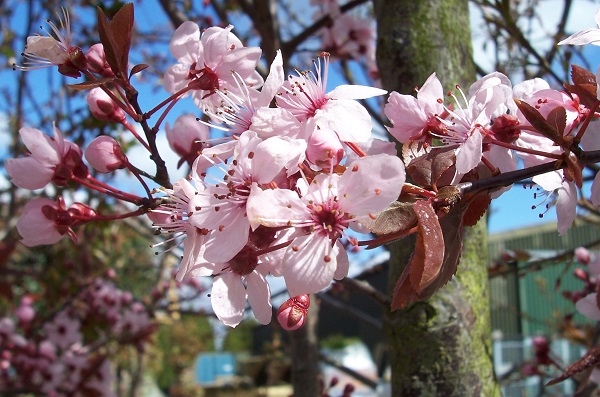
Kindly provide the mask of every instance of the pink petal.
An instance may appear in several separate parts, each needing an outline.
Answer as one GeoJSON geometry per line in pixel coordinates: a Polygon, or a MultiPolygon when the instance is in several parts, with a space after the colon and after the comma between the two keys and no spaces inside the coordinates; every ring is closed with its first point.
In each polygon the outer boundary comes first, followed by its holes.
{"type": "Polygon", "coordinates": [[[591,194],[590,199],[593,205],[597,207],[600,207],[600,173],[597,173],[595,177],[591,187],[591,194]]]}
{"type": "Polygon", "coordinates": [[[344,278],[348,275],[349,267],[349,259],[346,250],[341,242],[337,240],[332,250],[332,255],[336,255],[337,259],[337,266],[333,278],[337,280],[340,280],[344,278]]]}
{"type": "Polygon", "coordinates": [[[371,118],[367,111],[362,105],[355,101],[351,100],[339,99],[341,100],[330,100],[320,109],[315,112],[315,120],[317,125],[323,128],[328,128],[334,130],[338,135],[341,141],[348,142],[363,142],[368,140],[371,136],[372,124],[371,118]]]}
{"type": "Polygon", "coordinates": [[[198,26],[196,23],[189,21],[185,21],[174,31],[170,44],[170,50],[173,56],[181,63],[189,65],[196,61],[201,53],[200,44],[200,31],[198,26]]]}
{"type": "Polygon", "coordinates": [[[249,303],[257,320],[262,324],[266,324],[270,323],[272,315],[272,308],[270,300],[270,292],[268,284],[264,276],[256,270],[246,276],[245,277],[246,285],[249,303]]]}
{"type": "Polygon", "coordinates": [[[596,293],[591,293],[583,298],[576,302],[576,309],[587,318],[597,321],[600,321],[600,308],[598,308],[597,302],[596,293]]]}
{"type": "Polygon", "coordinates": [[[270,70],[261,91],[258,99],[255,104],[256,108],[267,107],[275,96],[283,83],[285,79],[285,74],[283,68],[283,63],[281,50],[277,50],[276,56],[271,65],[270,70]]]}
{"type": "Polygon", "coordinates": [[[232,273],[224,273],[214,278],[211,296],[211,304],[214,312],[221,322],[231,327],[236,327],[241,321],[243,317],[247,296],[245,288],[239,275],[232,273]]]}
{"type": "Polygon", "coordinates": [[[305,294],[316,293],[328,287],[332,280],[337,267],[337,256],[332,254],[332,248],[328,237],[316,234],[299,237],[295,239],[287,250],[283,259],[284,267],[284,276],[287,288],[290,296],[295,296],[305,294]]]}
{"type": "Polygon", "coordinates": [[[346,99],[348,100],[365,99],[377,96],[385,95],[387,91],[377,88],[368,86],[356,85],[340,85],[333,90],[326,94],[326,98],[337,99],[346,99]]]}
{"type": "Polygon", "coordinates": [[[54,169],[41,166],[37,159],[30,157],[23,157],[25,158],[11,159],[7,159],[5,165],[6,170],[11,179],[12,183],[21,188],[32,190],[43,188],[49,183],[50,183],[54,175],[54,169]],[[31,171],[35,169],[35,173],[31,171]]]}
{"type": "Polygon", "coordinates": [[[340,208],[349,213],[358,216],[381,211],[398,198],[406,178],[404,165],[398,157],[385,154],[379,154],[361,158],[351,163],[338,182],[338,195],[340,208]]]}
{"type": "Polygon", "coordinates": [[[558,190],[558,199],[556,205],[556,209],[558,225],[558,233],[563,236],[572,224],[576,216],[577,200],[577,188],[573,182],[563,182],[563,188],[558,190]]]}
{"type": "Polygon", "coordinates": [[[587,44],[600,45],[600,29],[595,28],[591,28],[578,32],[559,42],[558,45],[585,45],[587,44]]]}

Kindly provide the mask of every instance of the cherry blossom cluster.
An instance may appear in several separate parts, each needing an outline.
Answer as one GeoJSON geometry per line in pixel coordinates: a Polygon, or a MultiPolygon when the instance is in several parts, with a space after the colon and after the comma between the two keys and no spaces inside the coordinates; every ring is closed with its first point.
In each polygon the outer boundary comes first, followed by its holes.
{"type": "MultiPolygon", "coordinates": [[[[243,319],[247,302],[260,324],[270,323],[272,315],[268,277],[283,277],[291,299],[279,310],[278,319],[289,330],[303,325],[310,295],[349,275],[348,250],[362,245],[375,246],[417,233],[417,248],[393,292],[393,309],[430,296],[454,275],[460,256],[462,226],[475,224],[491,201],[517,180],[529,178],[546,190],[545,205],[556,206],[561,234],[573,223],[585,165],[598,161],[597,122],[598,99],[595,75],[581,68],[573,68],[573,83],[558,91],[539,78],[513,85],[506,75],[496,72],[478,79],[466,92],[457,86],[454,92],[445,93],[434,72],[413,96],[392,92],[383,109],[391,124],[387,130],[404,146],[399,158],[393,143],[374,138],[372,116],[359,100],[379,100],[388,92],[371,86],[341,85],[328,91],[329,54],[324,52],[314,60],[314,70],[296,71],[285,76],[282,53],[278,52],[265,78],[256,71],[263,51],[257,47],[245,47],[231,27],[211,27],[203,31],[194,22],[185,22],[174,32],[169,48],[176,61],[164,74],[164,89],[171,95],[148,112],[140,111],[131,79],[149,65],[128,65],[128,40],[116,40],[114,35],[132,31],[133,5],[127,5],[108,23],[103,13],[98,17],[102,41],[85,52],[72,45],[67,22],[52,27],[55,36],[36,36],[27,41],[26,60],[58,66],[59,72],[72,77],[85,76],[87,80],[72,87],[90,91],[86,99],[95,118],[124,125],[147,150],[158,168],[155,175],[135,167],[114,138],[100,135],[83,149],[64,138],[56,127],[53,138],[38,130],[26,127],[19,133],[30,155],[6,161],[6,169],[14,184],[25,189],[39,189],[50,183],[66,187],[72,182],[139,207],[125,214],[103,215],[80,202],[67,207],[62,199],[35,198],[25,207],[18,228],[26,245],[52,244],[66,235],[74,239],[73,227],[96,220],[112,220],[148,214],[157,233],[183,245],[183,255],[175,277],[179,281],[200,277],[212,277],[211,304],[220,321],[234,328],[243,319]],[[171,183],[155,139],[167,114],[184,97],[191,97],[200,114],[181,116],[165,129],[170,146],[190,168],[189,177],[171,183]],[[127,193],[94,178],[89,167],[102,174],[124,169],[138,177],[148,197],[127,193]],[[377,237],[371,240],[359,241],[354,232],[373,232],[377,237]],[[211,128],[223,132],[226,140],[209,140],[211,128]],[[128,124],[128,117],[142,126],[144,137],[128,124]],[[144,179],[150,179],[161,187],[151,190],[144,179]],[[148,126],[152,117],[160,113],[155,125],[148,126]],[[41,170],[32,176],[30,168],[41,170]],[[415,184],[405,183],[408,175],[415,184]]],[[[323,44],[351,57],[370,51],[372,41],[339,43],[337,31],[360,30],[360,23],[346,20],[334,7],[326,10],[334,22],[323,44]]],[[[600,205],[600,183],[592,184],[592,204],[600,205]]]]}
{"type": "Polygon", "coordinates": [[[114,341],[123,344],[130,344],[141,350],[154,327],[143,305],[132,298],[131,294],[118,289],[111,283],[99,278],[81,292],[72,303],[51,314],[36,311],[37,303],[30,296],[24,296],[12,316],[0,318],[0,389],[56,396],[114,395],[112,388],[112,367],[107,350],[108,343],[114,341]],[[98,339],[91,337],[101,327],[107,332],[98,339]]]}

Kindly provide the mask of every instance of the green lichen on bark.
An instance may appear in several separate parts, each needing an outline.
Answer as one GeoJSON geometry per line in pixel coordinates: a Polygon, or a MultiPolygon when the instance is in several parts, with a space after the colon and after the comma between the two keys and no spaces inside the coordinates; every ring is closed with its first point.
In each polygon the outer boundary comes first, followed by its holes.
{"type": "MultiPolygon", "coordinates": [[[[393,396],[445,396],[449,397],[480,396],[499,396],[500,392],[493,375],[491,355],[485,223],[481,222],[476,227],[466,229],[462,257],[457,276],[428,302],[414,304],[407,309],[388,314],[386,333],[390,347],[393,396]]],[[[467,88],[475,79],[469,24],[467,0],[378,0],[375,4],[378,27],[378,42],[377,57],[383,88],[404,93],[412,93],[416,85],[421,85],[434,71],[446,89],[458,84],[467,88]]],[[[392,289],[407,262],[415,243],[405,239],[391,246],[390,285],[392,289]]]]}

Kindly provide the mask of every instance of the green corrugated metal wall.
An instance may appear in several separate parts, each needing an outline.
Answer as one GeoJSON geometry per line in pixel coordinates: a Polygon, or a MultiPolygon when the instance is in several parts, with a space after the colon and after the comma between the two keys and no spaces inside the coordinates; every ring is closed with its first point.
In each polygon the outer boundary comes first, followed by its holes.
{"type": "MultiPolygon", "coordinates": [[[[510,273],[490,278],[490,293],[492,329],[501,331],[505,337],[520,335],[531,336],[540,334],[549,336],[557,333],[557,325],[565,315],[574,312],[574,305],[561,296],[561,291],[576,290],[582,287],[582,282],[573,276],[574,265],[564,263],[546,264],[541,269],[533,272],[527,272],[519,277],[514,270],[523,269],[524,263],[514,263],[510,273]],[[561,279],[559,288],[555,289],[557,279],[561,279]]],[[[490,265],[506,250],[522,250],[546,257],[553,256],[565,250],[571,249],[600,240],[600,227],[588,223],[573,227],[563,236],[558,236],[555,223],[491,236],[488,241],[490,265]]],[[[578,314],[574,319],[577,323],[587,321],[584,317],[578,314]]]]}

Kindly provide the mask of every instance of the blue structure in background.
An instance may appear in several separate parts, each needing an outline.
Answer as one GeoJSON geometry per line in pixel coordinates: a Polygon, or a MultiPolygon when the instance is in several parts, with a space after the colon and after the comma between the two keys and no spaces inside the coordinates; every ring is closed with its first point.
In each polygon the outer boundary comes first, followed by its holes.
{"type": "Polygon", "coordinates": [[[235,375],[235,367],[236,369],[235,356],[231,353],[203,353],[197,358],[195,366],[196,380],[200,385],[210,385],[215,383],[220,378],[229,378],[235,375]]]}

